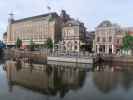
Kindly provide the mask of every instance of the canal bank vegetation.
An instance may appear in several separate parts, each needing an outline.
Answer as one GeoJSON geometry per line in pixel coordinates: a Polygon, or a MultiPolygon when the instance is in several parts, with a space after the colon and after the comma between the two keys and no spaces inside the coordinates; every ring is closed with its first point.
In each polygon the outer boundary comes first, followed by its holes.
{"type": "Polygon", "coordinates": [[[30,39],[30,43],[29,47],[30,51],[33,51],[35,47],[35,44],[32,39],[30,39]]]}
{"type": "Polygon", "coordinates": [[[22,45],[22,40],[18,38],[17,39],[16,44],[16,48],[20,48],[22,45]]]}
{"type": "Polygon", "coordinates": [[[121,48],[121,54],[119,55],[108,55],[101,58],[106,62],[115,62],[119,63],[117,62],[124,63],[133,64],[133,36],[129,35],[131,34],[125,33],[125,37],[124,35],[123,40],[121,48]]]}
{"type": "Polygon", "coordinates": [[[32,51],[34,50],[35,46],[35,44],[32,39],[30,39],[29,44],[30,45],[26,46],[22,44],[22,40],[18,38],[17,39],[15,46],[17,49],[26,49],[32,51]]]}
{"type": "Polygon", "coordinates": [[[54,46],[53,42],[51,38],[48,38],[45,45],[47,49],[49,49],[50,51],[51,53],[54,46]]]}
{"type": "Polygon", "coordinates": [[[126,32],[125,38],[124,36],[123,40],[122,53],[128,55],[132,55],[133,53],[133,36],[132,36],[127,33],[126,32]]]}

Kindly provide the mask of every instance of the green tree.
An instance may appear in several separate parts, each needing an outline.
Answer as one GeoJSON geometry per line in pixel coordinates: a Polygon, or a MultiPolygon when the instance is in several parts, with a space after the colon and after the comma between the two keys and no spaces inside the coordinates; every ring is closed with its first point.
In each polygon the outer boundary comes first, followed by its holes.
{"type": "Polygon", "coordinates": [[[49,49],[53,49],[53,42],[51,38],[48,38],[46,42],[46,47],[49,49]]]}
{"type": "Polygon", "coordinates": [[[123,44],[122,48],[125,50],[128,50],[133,48],[133,36],[132,36],[127,33],[126,34],[126,35],[123,39],[123,44]]]}
{"type": "Polygon", "coordinates": [[[34,50],[34,47],[35,45],[32,39],[30,39],[30,45],[29,46],[30,50],[34,50]]]}
{"type": "Polygon", "coordinates": [[[22,40],[18,38],[17,39],[16,44],[16,48],[20,48],[22,44],[22,40]]]}

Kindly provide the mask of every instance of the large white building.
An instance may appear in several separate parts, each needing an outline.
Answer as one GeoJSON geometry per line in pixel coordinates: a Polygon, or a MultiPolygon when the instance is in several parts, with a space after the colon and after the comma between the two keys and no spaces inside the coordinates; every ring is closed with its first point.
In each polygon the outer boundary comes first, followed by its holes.
{"type": "Polygon", "coordinates": [[[96,26],[95,38],[94,43],[92,44],[94,44],[93,48],[95,52],[95,53],[100,54],[98,53],[105,54],[115,54],[119,52],[120,51],[120,47],[122,42],[122,38],[124,37],[124,33],[119,25],[115,24],[113,24],[109,21],[102,21],[104,22],[100,23],[100,26],[99,24],[97,28],[96,26]]]}

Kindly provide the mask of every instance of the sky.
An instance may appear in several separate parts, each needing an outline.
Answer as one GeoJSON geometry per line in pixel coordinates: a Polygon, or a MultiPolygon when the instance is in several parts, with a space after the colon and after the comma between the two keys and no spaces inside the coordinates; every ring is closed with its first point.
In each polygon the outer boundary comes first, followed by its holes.
{"type": "Polygon", "coordinates": [[[133,25],[133,0],[0,0],[0,39],[2,39],[3,35],[3,34],[6,30],[8,23],[9,12],[10,13],[14,13],[14,17],[15,19],[19,19],[36,15],[43,14],[50,12],[48,11],[47,6],[50,6],[51,8],[51,12],[56,12],[60,13],[60,12],[62,9],[66,10],[68,14],[72,17],[81,21],[84,22],[88,30],[94,30],[97,25],[104,20],[109,20],[114,23],[121,24],[119,25],[127,27],[132,27],[133,25]]]}

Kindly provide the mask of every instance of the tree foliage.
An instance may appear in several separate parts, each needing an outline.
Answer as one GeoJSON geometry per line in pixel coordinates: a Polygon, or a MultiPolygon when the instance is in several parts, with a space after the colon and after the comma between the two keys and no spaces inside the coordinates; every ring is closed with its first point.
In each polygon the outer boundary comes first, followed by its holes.
{"type": "Polygon", "coordinates": [[[53,47],[53,42],[51,38],[48,38],[46,42],[46,46],[48,49],[52,49],[53,47]]]}
{"type": "Polygon", "coordinates": [[[127,33],[126,34],[126,35],[123,39],[123,47],[122,45],[123,49],[128,50],[129,49],[133,49],[133,36],[132,36],[127,33]]]}
{"type": "Polygon", "coordinates": [[[30,50],[34,50],[34,47],[35,45],[32,39],[30,39],[30,45],[29,46],[30,50]]]}
{"type": "Polygon", "coordinates": [[[16,44],[16,48],[20,48],[22,44],[22,40],[18,38],[17,39],[16,44]]]}

